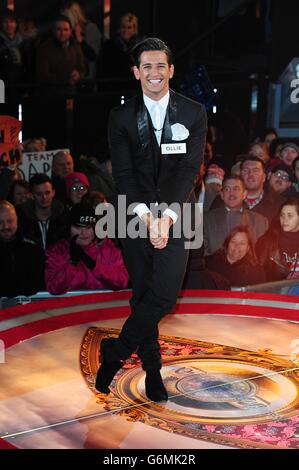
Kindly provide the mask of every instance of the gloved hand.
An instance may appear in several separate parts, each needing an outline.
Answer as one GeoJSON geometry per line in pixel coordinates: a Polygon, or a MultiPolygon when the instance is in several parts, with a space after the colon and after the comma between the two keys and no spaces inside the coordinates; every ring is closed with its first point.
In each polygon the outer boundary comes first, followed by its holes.
{"type": "Polygon", "coordinates": [[[90,256],[85,253],[83,249],[82,248],[81,259],[84,263],[88,269],[93,270],[96,265],[96,261],[91,258],[90,256]]]}
{"type": "Polygon", "coordinates": [[[73,265],[77,265],[79,262],[80,261],[83,250],[82,249],[79,245],[77,245],[76,241],[78,237],[78,235],[76,235],[72,237],[70,243],[70,255],[71,261],[73,265]]]}
{"type": "Polygon", "coordinates": [[[88,269],[93,270],[96,264],[96,261],[91,258],[90,256],[85,253],[81,246],[76,243],[78,236],[79,235],[75,235],[71,240],[70,245],[70,255],[71,261],[73,265],[77,265],[78,264],[80,260],[82,260],[88,269]]]}

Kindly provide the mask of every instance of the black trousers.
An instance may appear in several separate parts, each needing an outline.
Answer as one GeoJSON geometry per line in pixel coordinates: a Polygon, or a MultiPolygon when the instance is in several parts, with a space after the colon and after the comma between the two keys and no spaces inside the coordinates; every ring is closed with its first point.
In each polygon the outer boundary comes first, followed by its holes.
{"type": "Polygon", "coordinates": [[[168,245],[162,250],[155,249],[148,239],[139,238],[135,239],[126,238],[121,240],[123,246],[126,265],[132,282],[133,294],[130,302],[131,306],[131,314],[125,322],[118,339],[113,346],[112,359],[125,360],[136,350],[142,362],[143,369],[148,370],[161,368],[161,358],[158,340],[158,323],[171,309],[175,305],[178,294],[181,288],[185,273],[188,259],[188,249],[184,247],[185,241],[184,237],[174,238],[170,234],[168,245]]]}

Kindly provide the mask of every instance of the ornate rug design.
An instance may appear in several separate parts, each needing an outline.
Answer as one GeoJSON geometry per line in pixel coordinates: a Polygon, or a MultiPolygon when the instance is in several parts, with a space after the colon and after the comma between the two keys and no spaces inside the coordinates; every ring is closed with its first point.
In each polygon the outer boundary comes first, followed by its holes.
{"type": "Polygon", "coordinates": [[[269,349],[259,350],[255,352],[228,346],[184,338],[161,336],[160,341],[163,363],[162,376],[170,398],[167,402],[156,403],[148,401],[144,391],[144,374],[137,354],[133,355],[118,373],[110,386],[112,392],[108,395],[98,394],[94,387],[95,377],[99,364],[99,346],[103,337],[116,337],[119,330],[90,327],[84,335],[80,350],[80,368],[87,385],[107,411],[120,415],[131,421],[138,421],[172,433],[176,433],[197,439],[243,448],[299,448],[299,360],[293,361],[277,356],[269,349]]]}

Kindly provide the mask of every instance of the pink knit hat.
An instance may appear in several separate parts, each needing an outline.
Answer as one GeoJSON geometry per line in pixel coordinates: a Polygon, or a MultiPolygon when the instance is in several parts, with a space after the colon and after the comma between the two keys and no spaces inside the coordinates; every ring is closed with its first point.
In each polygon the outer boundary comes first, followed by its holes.
{"type": "Polygon", "coordinates": [[[208,183],[216,183],[222,185],[222,182],[224,178],[225,173],[223,169],[217,165],[215,164],[211,164],[213,165],[210,165],[207,171],[205,178],[205,182],[208,183]]]}
{"type": "Polygon", "coordinates": [[[86,186],[89,191],[90,185],[87,177],[84,173],[78,172],[74,172],[70,174],[65,178],[66,191],[68,196],[69,196],[71,188],[76,185],[81,184],[86,186]]]}

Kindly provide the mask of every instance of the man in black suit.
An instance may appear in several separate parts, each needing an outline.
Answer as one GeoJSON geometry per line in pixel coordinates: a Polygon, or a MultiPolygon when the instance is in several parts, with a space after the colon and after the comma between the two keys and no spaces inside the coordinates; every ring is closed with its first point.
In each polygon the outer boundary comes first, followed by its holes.
{"type": "Polygon", "coordinates": [[[132,54],[134,64],[133,71],[136,79],[140,80],[143,94],[133,98],[121,106],[111,111],[109,123],[109,137],[113,174],[119,195],[125,195],[127,206],[133,204],[133,212],[147,228],[147,237],[132,238],[129,234],[122,240],[127,268],[132,282],[133,294],[131,301],[131,314],[125,323],[118,338],[104,339],[101,344],[101,362],[96,381],[96,389],[103,393],[109,393],[109,386],[115,374],[122,366],[123,362],[136,350],[142,362],[142,367],[146,371],[145,388],[148,399],[155,401],[167,400],[168,396],[160,375],[161,359],[158,338],[158,323],[171,309],[175,303],[184,277],[188,256],[183,231],[179,230],[180,236],[174,236],[176,224],[180,224],[183,204],[192,200],[193,185],[202,160],[205,142],[206,128],[206,114],[203,106],[169,90],[169,80],[174,74],[171,52],[164,42],[156,38],[147,38],[134,47],[132,54]],[[158,210],[157,205],[163,203],[167,205],[166,210],[158,210]]]}

